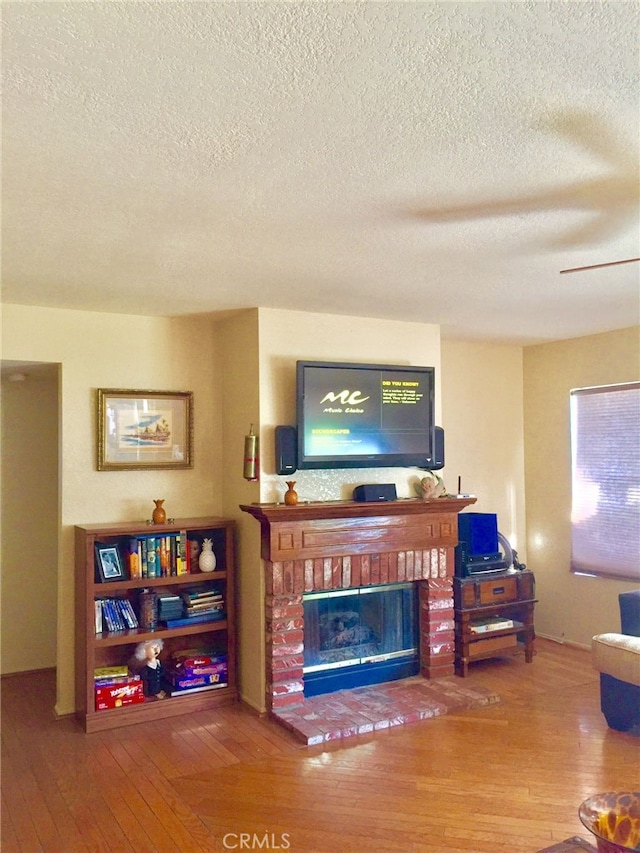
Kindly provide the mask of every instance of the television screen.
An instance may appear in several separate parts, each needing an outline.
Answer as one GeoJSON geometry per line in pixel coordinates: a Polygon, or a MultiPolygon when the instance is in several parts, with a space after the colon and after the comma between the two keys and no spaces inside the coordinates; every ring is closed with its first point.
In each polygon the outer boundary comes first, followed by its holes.
{"type": "Polygon", "coordinates": [[[298,469],[412,466],[429,468],[434,466],[434,395],[435,371],[432,367],[298,361],[297,371],[298,469]]]}

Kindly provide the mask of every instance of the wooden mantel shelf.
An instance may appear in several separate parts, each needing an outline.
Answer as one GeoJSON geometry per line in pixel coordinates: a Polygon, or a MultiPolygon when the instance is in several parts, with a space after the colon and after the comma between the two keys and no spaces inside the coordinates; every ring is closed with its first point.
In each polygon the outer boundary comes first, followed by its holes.
{"type": "Polygon", "coordinates": [[[330,557],[347,553],[359,554],[378,553],[388,550],[419,549],[457,545],[457,513],[477,500],[471,497],[464,498],[408,499],[379,502],[338,501],[301,503],[295,506],[280,504],[259,504],[241,505],[240,508],[258,520],[261,526],[261,555],[264,560],[275,561],[330,557]]]}
{"type": "Polygon", "coordinates": [[[363,502],[350,501],[304,502],[291,506],[280,503],[258,503],[247,505],[241,505],[240,509],[248,513],[261,522],[300,521],[315,519],[358,518],[377,516],[409,515],[430,513],[457,512],[476,502],[476,497],[425,499],[415,498],[401,499],[393,501],[363,502]]]}

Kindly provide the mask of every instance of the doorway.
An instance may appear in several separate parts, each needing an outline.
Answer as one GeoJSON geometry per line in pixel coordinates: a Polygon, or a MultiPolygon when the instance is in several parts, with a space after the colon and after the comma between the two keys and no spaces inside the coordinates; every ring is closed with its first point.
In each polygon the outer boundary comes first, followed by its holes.
{"type": "Polygon", "coordinates": [[[0,674],[4,676],[34,670],[55,668],[57,661],[57,603],[60,513],[59,506],[60,364],[3,361],[1,365],[2,393],[2,424],[0,445],[2,457],[1,514],[2,535],[1,540],[2,589],[0,674]]]}

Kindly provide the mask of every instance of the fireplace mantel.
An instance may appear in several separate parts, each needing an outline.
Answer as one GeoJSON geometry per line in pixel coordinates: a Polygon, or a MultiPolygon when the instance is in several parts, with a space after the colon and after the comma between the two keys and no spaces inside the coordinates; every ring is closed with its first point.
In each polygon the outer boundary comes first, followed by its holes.
{"type": "Polygon", "coordinates": [[[348,501],[302,503],[292,507],[282,504],[250,504],[239,507],[258,520],[261,526],[261,555],[264,561],[265,583],[266,671],[266,705],[273,712],[304,702],[304,621],[303,596],[308,592],[359,588],[374,585],[412,582],[417,584],[419,598],[420,668],[426,679],[454,674],[454,618],[452,580],[454,572],[454,550],[457,543],[457,514],[477,499],[466,498],[409,499],[371,503],[348,501]]]}
{"type": "Polygon", "coordinates": [[[304,503],[294,506],[279,504],[261,504],[241,505],[241,509],[257,519],[261,526],[261,557],[266,561],[301,560],[352,554],[372,554],[398,550],[418,550],[436,547],[454,547],[457,543],[457,513],[474,502],[476,498],[438,498],[432,500],[412,499],[378,502],[333,501],[304,503]]]}
{"type": "Polygon", "coordinates": [[[291,506],[280,503],[257,503],[240,506],[242,510],[252,515],[257,519],[269,521],[366,517],[379,515],[426,514],[437,512],[458,512],[476,501],[475,497],[465,496],[452,498],[446,497],[431,499],[411,498],[388,501],[366,502],[347,501],[303,502],[291,506]]]}

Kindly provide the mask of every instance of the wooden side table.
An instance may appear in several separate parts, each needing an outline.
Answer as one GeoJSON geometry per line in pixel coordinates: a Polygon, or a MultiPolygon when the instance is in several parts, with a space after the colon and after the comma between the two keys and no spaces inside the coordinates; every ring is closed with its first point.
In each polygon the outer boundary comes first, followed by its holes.
{"type": "Polygon", "coordinates": [[[528,570],[519,571],[511,569],[500,573],[481,573],[464,578],[454,577],[455,641],[455,674],[467,676],[469,663],[478,660],[515,653],[524,648],[525,661],[529,663],[533,661],[535,635],[534,626],[535,582],[533,573],[528,570]],[[480,625],[492,621],[497,627],[479,633],[480,625]],[[497,620],[508,621],[511,625],[500,627],[497,620]]]}

